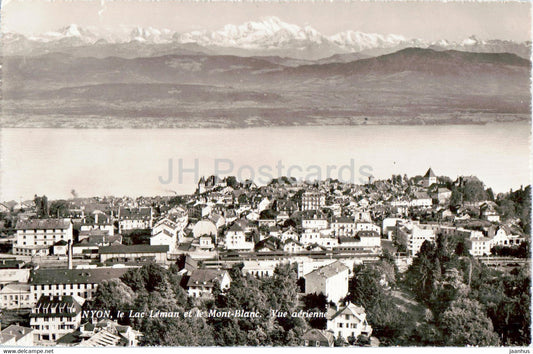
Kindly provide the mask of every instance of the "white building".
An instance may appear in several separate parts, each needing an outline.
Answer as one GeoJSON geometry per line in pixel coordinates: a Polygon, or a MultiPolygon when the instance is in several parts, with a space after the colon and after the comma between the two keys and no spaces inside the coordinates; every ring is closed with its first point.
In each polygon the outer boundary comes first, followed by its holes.
{"type": "Polygon", "coordinates": [[[23,327],[18,325],[11,325],[0,332],[0,346],[9,346],[26,347],[30,347],[34,346],[34,342],[33,329],[27,327],[23,327]]]}
{"type": "Polygon", "coordinates": [[[300,236],[300,243],[306,246],[314,244],[324,247],[328,249],[331,249],[338,246],[338,238],[334,237],[331,237],[332,231],[328,229],[318,231],[307,229],[300,236]]]}
{"type": "Polygon", "coordinates": [[[66,334],[72,332],[81,325],[81,310],[84,300],[76,296],[42,296],[32,310],[30,317],[30,325],[34,332],[34,341],[39,345],[53,345],[60,338],[66,334]]]}
{"type": "Polygon", "coordinates": [[[85,299],[90,300],[95,293],[99,284],[104,280],[116,279],[121,277],[130,268],[92,268],[90,269],[38,269],[31,272],[29,283],[31,296],[29,298],[34,305],[41,296],[76,296],[85,299]]]}
{"type": "Polygon", "coordinates": [[[193,270],[187,283],[187,291],[189,296],[197,298],[208,298],[212,297],[212,292],[216,283],[219,285],[219,289],[223,291],[229,289],[231,282],[231,278],[226,270],[206,269],[196,269],[193,270]]]}
{"type": "Polygon", "coordinates": [[[143,229],[147,229],[152,228],[153,216],[153,207],[141,207],[139,208],[119,208],[118,216],[119,222],[119,232],[124,230],[143,229]]]}
{"type": "Polygon", "coordinates": [[[349,268],[339,261],[334,262],[334,263],[324,266],[304,275],[305,283],[305,294],[322,293],[326,296],[328,300],[338,303],[348,294],[348,286],[349,268]]]}
{"type": "Polygon", "coordinates": [[[0,291],[0,308],[5,309],[13,309],[30,308],[33,306],[34,302],[31,297],[30,288],[29,284],[14,283],[4,286],[0,291]]]}
{"type": "Polygon", "coordinates": [[[402,226],[397,232],[406,234],[407,240],[407,249],[410,256],[415,256],[419,251],[423,243],[426,241],[435,242],[435,233],[433,229],[424,229],[415,224],[407,223],[402,226]]]}
{"type": "Polygon", "coordinates": [[[325,193],[317,191],[307,191],[302,194],[302,205],[301,209],[302,211],[311,210],[320,210],[325,204],[325,193]]]}
{"type": "Polygon", "coordinates": [[[16,239],[13,248],[13,253],[20,255],[28,255],[32,256],[38,254],[47,255],[50,248],[59,241],[73,241],[73,226],[70,219],[35,219],[31,220],[20,220],[16,226],[16,239]]]}
{"type": "Polygon", "coordinates": [[[329,226],[328,220],[324,217],[320,217],[315,214],[314,214],[312,218],[303,218],[302,221],[302,227],[305,229],[318,230],[327,229],[329,226]]]}
{"type": "Polygon", "coordinates": [[[493,245],[492,239],[487,237],[475,237],[466,240],[466,245],[469,250],[470,254],[474,256],[483,256],[491,254],[491,249],[493,245]]]}
{"type": "Polygon", "coordinates": [[[225,245],[226,249],[231,250],[238,250],[249,251],[253,250],[254,246],[253,242],[247,242],[245,232],[243,228],[236,223],[234,223],[226,233],[225,238],[225,245]]]}
{"type": "Polygon", "coordinates": [[[493,246],[497,245],[507,247],[519,246],[526,239],[519,235],[514,235],[510,229],[506,227],[500,227],[496,232],[492,240],[493,246]]]}
{"type": "Polygon", "coordinates": [[[379,236],[381,233],[381,228],[377,225],[374,224],[370,222],[358,222],[357,221],[355,230],[356,234],[361,231],[371,231],[376,232],[379,236]]]}
{"type": "Polygon", "coordinates": [[[372,328],[368,323],[366,319],[366,313],[363,307],[350,303],[346,306],[342,307],[337,311],[330,314],[327,321],[327,329],[333,332],[336,337],[341,337],[345,339],[352,338],[356,340],[360,335],[364,335],[370,337],[372,333],[372,328]]]}
{"type": "Polygon", "coordinates": [[[287,253],[298,253],[302,252],[306,249],[305,248],[302,244],[297,241],[293,239],[287,239],[283,245],[283,251],[287,253]]]}
{"type": "Polygon", "coordinates": [[[332,220],[331,227],[335,236],[339,237],[340,236],[354,236],[356,233],[356,224],[353,218],[346,217],[337,217],[332,220]]]}

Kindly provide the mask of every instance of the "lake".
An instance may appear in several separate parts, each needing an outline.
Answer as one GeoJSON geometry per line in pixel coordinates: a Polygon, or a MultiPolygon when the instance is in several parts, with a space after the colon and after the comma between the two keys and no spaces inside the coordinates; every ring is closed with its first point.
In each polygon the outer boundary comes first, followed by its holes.
{"type": "Polygon", "coordinates": [[[476,175],[496,192],[508,191],[530,183],[530,149],[531,127],[528,122],[515,123],[497,123],[484,125],[412,126],[337,126],[273,127],[238,129],[3,129],[1,133],[1,200],[33,199],[34,194],[44,194],[51,198],[69,198],[73,189],[81,197],[110,195],[123,196],[184,194],[194,192],[198,176],[214,174],[216,167],[223,175],[239,175],[243,179],[253,177],[260,182],[266,182],[269,176],[288,175],[309,179],[330,177],[365,182],[370,174],[379,179],[388,178],[393,174],[420,175],[431,166],[437,175],[447,175],[454,179],[460,175],[476,175]],[[180,182],[180,159],[182,165],[180,182]]]}

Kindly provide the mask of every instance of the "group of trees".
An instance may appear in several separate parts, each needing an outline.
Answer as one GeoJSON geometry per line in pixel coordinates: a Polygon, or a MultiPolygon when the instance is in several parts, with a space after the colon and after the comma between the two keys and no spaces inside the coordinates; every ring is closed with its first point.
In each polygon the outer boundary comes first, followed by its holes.
{"type": "Polygon", "coordinates": [[[228,311],[240,310],[258,312],[262,317],[211,317],[207,316],[152,318],[135,318],[127,317],[116,319],[121,323],[131,325],[144,334],[141,345],[154,346],[240,346],[275,345],[292,346],[301,344],[300,338],[310,327],[305,319],[290,316],[284,317],[274,317],[269,314],[271,310],[285,311],[290,314],[297,309],[298,303],[297,273],[295,267],[288,264],[278,266],[272,277],[260,279],[242,274],[242,266],[236,266],[229,272],[232,279],[230,289],[225,292],[214,290],[214,298],[210,300],[196,301],[188,296],[180,284],[182,277],[178,273],[178,265],[173,265],[167,270],[153,263],[142,267],[130,270],[120,279],[105,281],[99,286],[93,301],[87,303],[87,308],[102,309],[110,309],[113,315],[118,310],[122,311],[147,312],[151,310],[169,311],[183,313],[190,310],[207,311],[211,310],[228,311]]]}
{"type": "Polygon", "coordinates": [[[498,205],[497,209],[504,219],[518,218],[520,226],[526,234],[531,234],[531,187],[529,184],[526,188],[521,187],[520,189],[513,192],[512,190],[508,193],[498,195],[496,202],[498,205]]]}
{"type": "Polygon", "coordinates": [[[355,265],[353,271],[353,276],[349,282],[349,293],[346,299],[356,305],[364,307],[367,315],[367,319],[373,330],[373,335],[377,337],[383,345],[401,345],[406,344],[406,338],[409,330],[408,324],[413,322],[408,312],[403,311],[396,305],[390,290],[390,286],[395,286],[397,270],[391,257],[385,251],[385,256],[378,262],[374,264],[360,265],[355,265]]]}
{"type": "Polygon", "coordinates": [[[509,275],[496,270],[490,269],[470,256],[465,256],[455,244],[451,244],[446,236],[439,235],[436,244],[425,241],[405,276],[405,282],[415,294],[418,300],[429,308],[427,320],[417,328],[413,336],[420,344],[453,346],[476,345],[482,346],[493,345],[527,345],[531,342],[530,331],[530,295],[529,291],[530,277],[528,269],[514,270],[509,275]]]}
{"type": "Polygon", "coordinates": [[[501,246],[495,245],[491,250],[491,254],[498,256],[508,257],[529,258],[530,256],[530,244],[528,239],[527,241],[523,241],[520,245],[511,247],[507,246],[501,246]]]}

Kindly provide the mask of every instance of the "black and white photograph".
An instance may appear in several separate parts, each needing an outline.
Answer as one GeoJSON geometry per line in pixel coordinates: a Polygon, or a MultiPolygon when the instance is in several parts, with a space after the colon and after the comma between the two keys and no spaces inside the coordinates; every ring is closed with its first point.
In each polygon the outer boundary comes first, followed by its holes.
{"type": "Polygon", "coordinates": [[[51,354],[97,347],[160,347],[211,347],[292,348],[320,347],[367,351],[388,347],[488,348],[503,353],[529,353],[531,338],[531,71],[532,3],[525,1],[334,1],[53,0],[2,0],[0,4],[0,346],[3,354],[51,354]]]}

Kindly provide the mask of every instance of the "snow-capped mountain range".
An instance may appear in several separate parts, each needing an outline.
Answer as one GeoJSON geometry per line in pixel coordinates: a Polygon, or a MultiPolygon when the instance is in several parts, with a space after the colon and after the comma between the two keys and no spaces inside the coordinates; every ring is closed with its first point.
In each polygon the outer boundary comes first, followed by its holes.
{"type": "Polygon", "coordinates": [[[118,31],[107,31],[103,28],[83,28],[74,24],[53,32],[25,37],[19,34],[2,33],[4,49],[9,54],[16,54],[18,49],[30,46],[27,42],[45,44],[56,47],[59,42],[62,46],[80,46],[92,44],[122,44],[127,43],[156,45],[161,44],[194,45],[213,51],[217,54],[260,55],[275,55],[306,59],[318,59],[337,54],[364,52],[368,51],[383,54],[379,51],[396,50],[408,47],[430,48],[443,50],[450,49],[480,52],[510,52],[529,59],[531,46],[531,42],[520,43],[502,40],[481,40],[474,35],[460,42],[452,42],[445,39],[433,42],[391,34],[386,35],[360,32],[351,30],[328,36],[322,34],[310,26],[300,26],[284,22],[276,17],[267,17],[257,21],[251,21],[238,25],[229,24],[216,31],[207,30],[178,33],[167,29],[145,28],[122,28],[118,31]],[[25,45],[16,45],[25,41],[25,45]]]}

